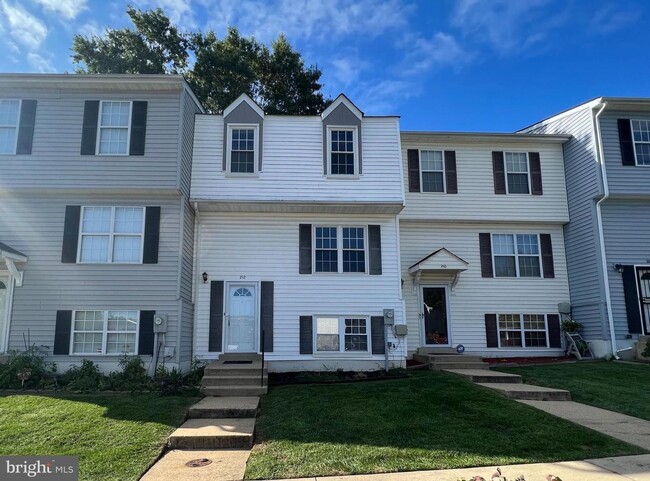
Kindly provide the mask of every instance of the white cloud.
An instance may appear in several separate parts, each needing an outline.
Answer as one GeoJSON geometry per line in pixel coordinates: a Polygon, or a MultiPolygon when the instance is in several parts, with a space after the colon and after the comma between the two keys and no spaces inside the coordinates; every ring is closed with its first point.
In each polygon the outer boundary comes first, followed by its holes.
{"type": "Polygon", "coordinates": [[[27,56],[28,62],[33,69],[40,73],[52,73],[57,71],[48,60],[41,55],[33,52],[29,52],[27,56]]]}
{"type": "Polygon", "coordinates": [[[614,4],[608,4],[596,11],[591,19],[590,24],[591,30],[601,34],[608,34],[613,33],[632,23],[636,22],[640,17],[642,13],[638,10],[626,10],[618,9],[614,4]]]}
{"type": "Polygon", "coordinates": [[[81,12],[87,8],[87,0],[32,0],[37,4],[41,5],[44,9],[58,14],[66,20],[71,20],[77,17],[81,12]]]}
{"type": "Polygon", "coordinates": [[[324,71],[324,76],[327,75],[331,76],[334,81],[344,89],[348,88],[348,86],[358,81],[362,77],[362,73],[368,70],[371,66],[369,63],[363,60],[356,54],[355,55],[338,57],[329,62],[330,68],[324,71]]]}
{"type": "Polygon", "coordinates": [[[407,52],[403,62],[404,75],[414,75],[429,71],[434,68],[445,66],[454,68],[458,68],[472,61],[473,55],[465,50],[453,36],[442,32],[438,32],[430,39],[411,35],[407,35],[400,43],[407,52]]]}
{"type": "Polygon", "coordinates": [[[196,27],[195,22],[192,4],[192,0],[135,0],[134,4],[137,8],[148,9],[161,8],[170,19],[174,23],[187,27],[196,27]]]}
{"type": "Polygon", "coordinates": [[[103,35],[104,29],[100,27],[98,23],[94,20],[84,24],[77,28],[77,32],[78,34],[86,37],[99,36],[103,35]]]}
{"type": "Polygon", "coordinates": [[[37,50],[46,38],[48,31],[47,27],[37,18],[18,5],[9,4],[6,0],[1,0],[0,5],[0,11],[4,14],[6,26],[7,26],[13,39],[27,48],[31,51],[37,50]]]}

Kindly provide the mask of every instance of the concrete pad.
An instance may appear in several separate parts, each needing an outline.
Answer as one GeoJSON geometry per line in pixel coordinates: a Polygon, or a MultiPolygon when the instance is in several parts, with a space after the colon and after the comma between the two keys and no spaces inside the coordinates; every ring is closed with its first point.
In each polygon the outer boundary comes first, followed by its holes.
{"type": "Polygon", "coordinates": [[[539,401],[570,401],[570,392],[565,390],[549,388],[526,384],[512,383],[475,383],[478,385],[499,391],[508,397],[514,399],[536,400],[539,401]]]}
{"type": "Polygon", "coordinates": [[[161,459],[142,477],[141,481],[240,481],[243,477],[250,451],[243,450],[196,451],[192,450],[186,451],[173,450],[169,452],[161,459]],[[190,460],[206,458],[213,462],[205,467],[190,468],[185,465],[190,460]]]}
{"type": "Polygon", "coordinates": [[[589,460],[586,461],[597,466],[607,469],[615,473],[623,475],[634,481],[650,481],[650,455],[640,455],[638,456],[630,456],[609,458],[589,460]]]}
{"type": "Polygon", "coordinates": [[[255,424],[255,418],[238,419],[189,419],[170,435],[169,444],[171,448],[192,449],[242,448],[251,448],[253,443],[253,436],[255,424]]]}
{"type": "Polygon", "coordinates": [[[638,446],[650,451],[650,421],[645,420],[583,404],[575,402],[560,402],[548,401],[542,402],[525,400],[519,401],[556,416],[600,432],[633,445],[638,446]]]}
{"type": "Polygon", "coordinates": [[[481,369],[444,369],[444,371],[463,376],[476,383],[521,383],[521,376],[513,374],[481,369]]]}
{"type": "Polygon", "coordinates": [[[259,397],[219,397],[209,396],[204,398],[189,409],[189,418],[254,418],[259,404],[259,397]]]}

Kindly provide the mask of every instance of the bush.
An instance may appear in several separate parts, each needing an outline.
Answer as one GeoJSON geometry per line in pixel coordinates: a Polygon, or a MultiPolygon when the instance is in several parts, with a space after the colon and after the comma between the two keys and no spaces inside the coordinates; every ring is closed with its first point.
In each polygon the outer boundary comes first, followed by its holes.
{"type": "Polygon", "coordinates": [[[125,355],[119,361],[119,365],[123,370],[112,372],[108,375],[107,384],[107,389],[119,391],[124,391],[139,392],[151,389],[151,380],[147,375],[146,369],[144,367],[144,363],[140,357],[135,356],[131,357],[125,355]]]}
{"type": "Polygon", "coordinates": [[[646,343],[646,345],[644,351],[642,352],[642,356],[645,357],[650,357],[650,338],[646,343]]]}
{"type": "Polygon", "coordinates": [[[561,330],[565,332],[577,332],[582,329],[583,329],[584,325],[580,323],[571,319],[567,319],[561,322],[561,330]]]}
{"type": "Polygon", "coordinates": [[[88,392],[93,392],[103,389],[105,385],[105,377],[100,371],[98,366],[92,360],[83,359],[80,366],[73,366],[65,373],[60,377],[60,383],[68,389],[73,391],[88,392]]]}
{"type": "Polygon", "coordinates": [[[48,373],[48,365],[44,359],[44,351],[34,345],[22,352],[16,351],[11,351],[9,359],[7,363],[0,366],[0,388],[7,389],[32,388],[40,387],[44,379],[48,373]]]}
{"type": "Polygon", "coordinates": [[[186,386],[194,387],[198,388],[200,386],[205,370],[207,363],[199,360],[195,358],[192,362],[190,370],[185,376],[184,382],[186,386]]]}
{"type": "Polygon", "coordinates": [[[177,395],[184,392],[188,389],[185,385],[183,374],[175,368],[168,370],[162,364],[157,370],[154,381],[157,392],[162,395],[177,395]]]}

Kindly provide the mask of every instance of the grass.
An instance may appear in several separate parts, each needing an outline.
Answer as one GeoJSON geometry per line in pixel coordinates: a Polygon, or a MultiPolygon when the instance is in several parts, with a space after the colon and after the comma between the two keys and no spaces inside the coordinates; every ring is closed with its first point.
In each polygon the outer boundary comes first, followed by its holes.
{"type": "Polygon", "coordinates": [[[197,401],[194,397],[162,397],[151,394],[131,395],[127,394],[63,395],[9,395],[0,397],[0,455],[66,455],[79,456],[80,480],[96,481],[137,480],[157,457],[168,436],[181,422],[189,405],[197,401]]]}
{"type": "Polygon", "coordinates": [[[642,364],[633,364],[603,361],[594,362],[540,366],[532,366],[517,368],[498,368],[502,371],[522,375],[524,382],[550,387],[570,390],[573,401],[579,402],[641,418],[650,420],[650,366],[642,364]]]}
{"type": "Polygon", "coordinates": [[[387,472],[571,460],[643,453],[640,449],[510,400],[492,391],[450,374],[433,372],[420,372],[407,379],[364,383],[327,385],[283,386],[275,388],[263,398],[256,428],[257,442],[247,465],[246,479],[263,479],[387,472]]]}

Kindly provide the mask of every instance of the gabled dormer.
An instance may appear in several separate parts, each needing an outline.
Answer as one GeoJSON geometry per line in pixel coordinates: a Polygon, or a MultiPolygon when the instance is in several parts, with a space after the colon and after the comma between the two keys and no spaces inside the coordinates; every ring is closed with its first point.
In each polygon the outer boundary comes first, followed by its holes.
{"type": "Polygon", "coordinates": [[[263,163],[262,155],[263,149],[263,126],[265,114],[261,107],[246,94],[242,94],[223,111],[224,127],[224,145],[222,170],[229,175],[238,176],[253,176],[262,171],[263,163]]]}
{"type": "Polygon", "coordinates": [[[323,175],[334,178],[356,178],[362,174],[362,131],[361,127],[364,114],[344,94],[340,94],[326,110],[321,115],[323,127],[323,175]]]}

